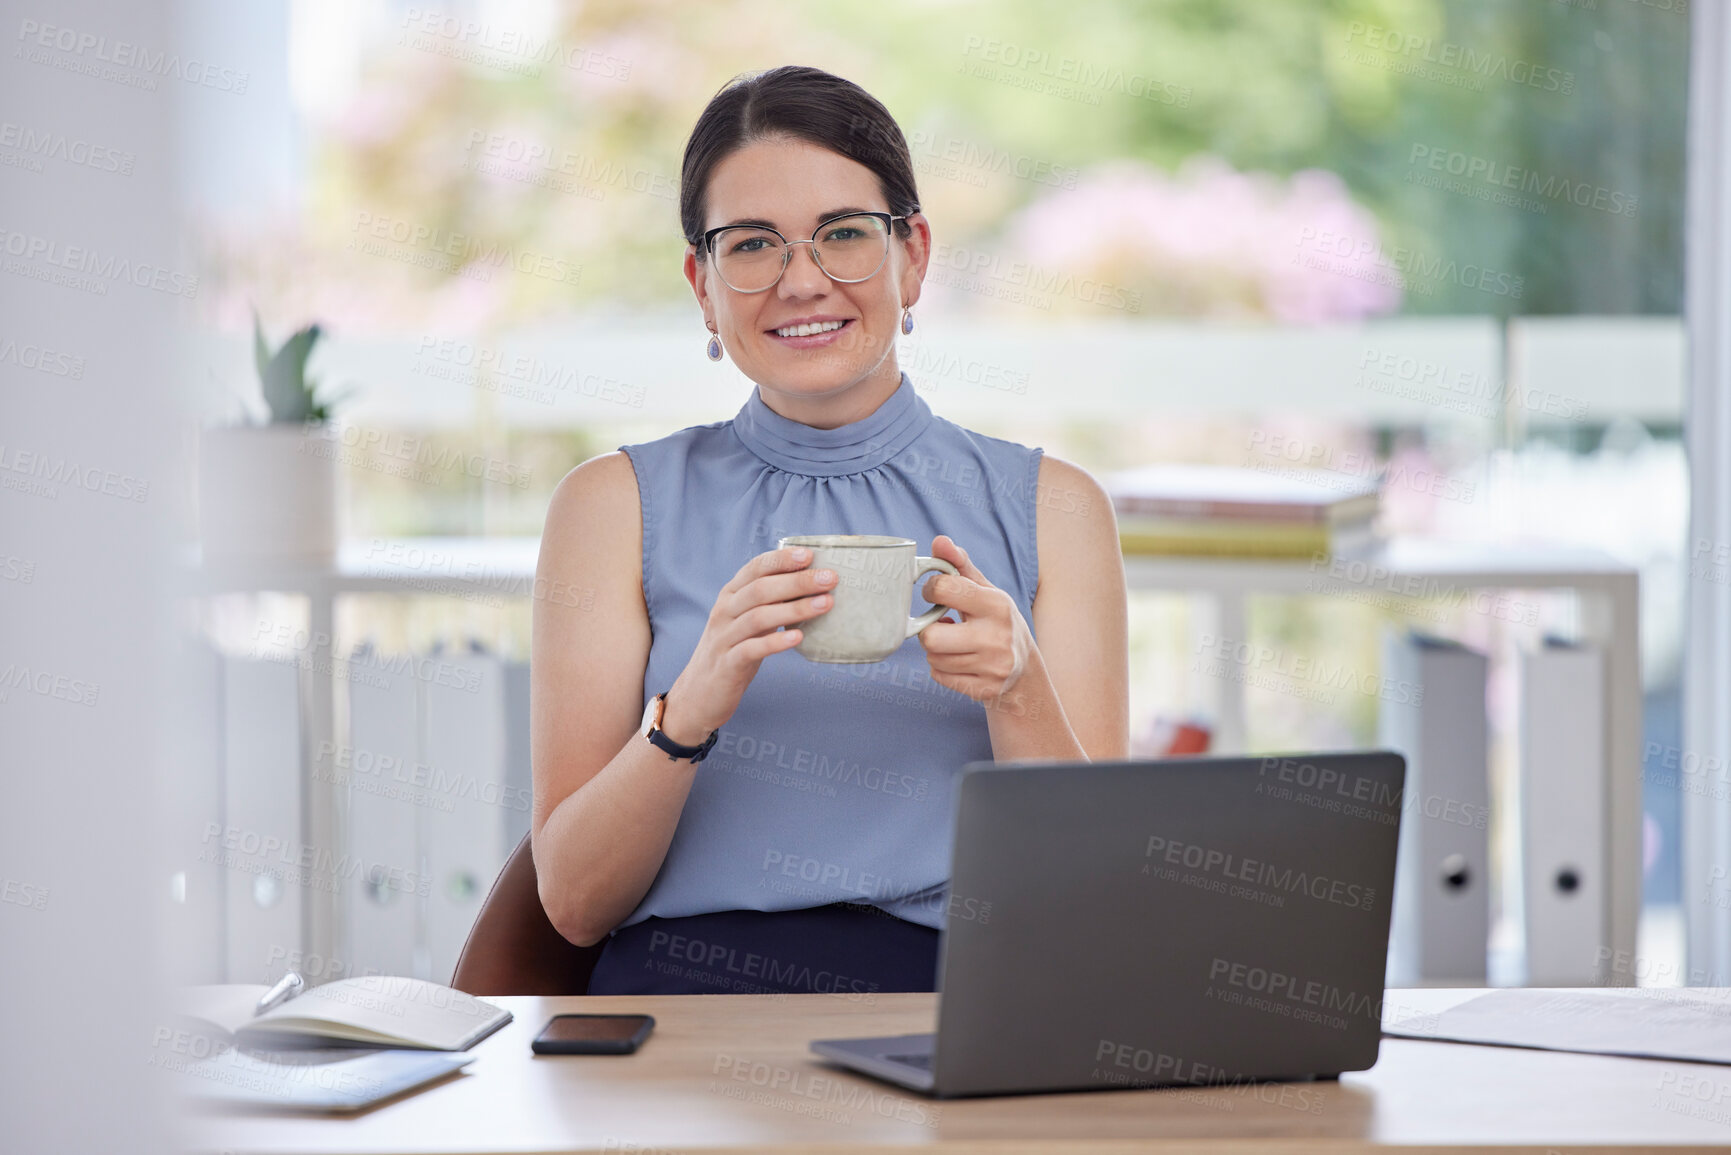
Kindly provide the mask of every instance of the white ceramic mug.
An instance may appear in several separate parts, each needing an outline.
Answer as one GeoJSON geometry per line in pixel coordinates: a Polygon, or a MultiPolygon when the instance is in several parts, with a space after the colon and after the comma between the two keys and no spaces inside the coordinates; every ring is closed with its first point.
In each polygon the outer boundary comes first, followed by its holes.
{"type": "Polygon", "coordinates": [[[865,663],[882,661],[897,651],[903,643],[940,618],[950,607],[936,605],[915,618],[907,613],[917,579],[931,570],[959,576],[953,565],[941,559],[915,555],[915,540],[883,535],[818,534],[781,537],[778,548],[804,546],[813,552],[808,570],[831,569],[837,574],[830,608],[814,618],[791,625],[805,631],[795,649],[810,661],[828,663],[865,663]]]}

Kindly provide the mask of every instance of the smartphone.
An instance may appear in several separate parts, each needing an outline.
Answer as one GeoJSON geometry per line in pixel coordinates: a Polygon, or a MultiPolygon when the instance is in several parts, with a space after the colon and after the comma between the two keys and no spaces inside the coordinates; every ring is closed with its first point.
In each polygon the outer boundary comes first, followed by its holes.
{"type": "Polygon", "coordinates": [[[654,1018],[643,1014],[561,1014],[553,1017],[531,1044],[535,1054],[632,1054],[648,1036],[654,1025],[654,1018]]]}

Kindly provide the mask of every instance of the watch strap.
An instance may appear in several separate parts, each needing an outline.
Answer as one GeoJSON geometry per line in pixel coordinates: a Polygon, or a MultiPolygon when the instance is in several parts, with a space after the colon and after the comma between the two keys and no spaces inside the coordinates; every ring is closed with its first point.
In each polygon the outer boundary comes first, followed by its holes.
{"type": "MultiPolygon", "coordinates": [[[[702,761],[717,741],[720,730],[712,730],[703,742],[695,746],[683,745],[672,740],[660,727],[657,721],[652,722],[646,736],[651,743],[668,754],[670,761],[688,757],[694,764],[702,761]]],[[[664,709],[667,690],[656,696],[660,703],[657,712],[657,720],[664,709]]]]}

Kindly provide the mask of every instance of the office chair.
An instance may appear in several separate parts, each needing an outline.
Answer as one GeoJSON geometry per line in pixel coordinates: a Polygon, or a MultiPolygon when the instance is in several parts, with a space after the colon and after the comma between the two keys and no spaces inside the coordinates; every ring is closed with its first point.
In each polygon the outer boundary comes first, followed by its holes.
{"type": "Polygon", "coordinates": [[[586,995],[590,977],[603,946],[580,947],[567,940],[552,926],[539,897],[530,836],[525,835],[508,859],[485,900],[461,952],[450,985],[472,995],[586,995]]]}

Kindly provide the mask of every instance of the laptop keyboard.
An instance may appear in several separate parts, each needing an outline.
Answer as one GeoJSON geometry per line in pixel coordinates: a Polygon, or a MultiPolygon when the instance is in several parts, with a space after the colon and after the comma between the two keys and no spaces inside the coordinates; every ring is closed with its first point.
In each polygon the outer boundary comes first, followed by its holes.
{"type": "Polygon", "coordinates": [[[926,1071],[931,1071],[933,1056],[929,1051],[910,1054],[884,1056],[886,1060],[926,1071]]]}

